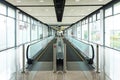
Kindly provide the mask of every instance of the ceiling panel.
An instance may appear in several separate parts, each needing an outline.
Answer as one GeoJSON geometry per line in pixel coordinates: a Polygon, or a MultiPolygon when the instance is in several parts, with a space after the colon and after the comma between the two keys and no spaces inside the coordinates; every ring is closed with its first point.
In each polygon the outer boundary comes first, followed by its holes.
{"type": "Polygon", "coordinates": [[[100,8],[102,6],[82,6],[80,7],[65,7],[64,12],[64,16],[77,16],[75,17],[80,16],[82,16],[80,17],[85,16],[96,10],[100,8]]]}
{"type": "Polygon", "coordinates": [[[54,5],[53,2],[53,0],[5,0],[15,5],[54,5]]]}
{"type": "Polygon", "coordinates": [[[56,24],[57,22],[56,16],[54,17],[36,17],[36,18],[45,23],[50,24],[56,24]]]}
{"type": "Polygon", "coordinates": [[[111,1],[113,0],[66,0],[66,2],[63,15],[62,22],[57,22],[57,21],[54,5],[53,0],[5,0],[16,6],[25,12],[36,18],[41,21],[48,24],[54,24],[52,25],[56,24],[59,25],[70,24],[74,23],[88,15],[101,7],[103,7],[101,6],[111,1]],[[51,5],[53,6],[50,6],[51,5]]]}
{"type": "Polygon", "coordinates": [[[55,12],[54,7],[17,7],[24,11],[33,16],[44,16],[42,17],[47,16],[56,16],[55,12]]]}
{"type": "Polygon", "coordinates": [[[113,0],[66,0],[66,5],[90,5],[94,4],[92,5],[99,4],[105,4],[113,0]]]}

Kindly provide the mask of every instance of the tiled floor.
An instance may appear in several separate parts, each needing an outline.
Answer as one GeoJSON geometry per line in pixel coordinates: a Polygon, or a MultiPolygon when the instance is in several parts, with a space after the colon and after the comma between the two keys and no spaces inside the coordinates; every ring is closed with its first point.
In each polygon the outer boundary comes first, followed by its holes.
{"type": "Polygon", "coordinates": [[[93,71],[68,71],[65,73],[61,72],[61,71],[54,73],[52,72],[54,71],[29,71],[25,73],[21,73],[18,77],[17,80],[100,80],[99,74],[93,71]]]}
{"type": "Polygon", "coordinates": [[[68,68],[66,72],[67,73],[61,72],[63,71],[58,71],[55,73],[53,72],[52,67],[50,67],[52,63],[50,62],[37,62],[33,67],[24,73],[18,74],[17,76],[17,80],[105,80],[103,79],[102,79],[99,73],[96,73],[96,71],[94,71],[94,69],[89,68],[88,65],[83,62],[68,62],[67,64],[67,68],[68,68]]]}

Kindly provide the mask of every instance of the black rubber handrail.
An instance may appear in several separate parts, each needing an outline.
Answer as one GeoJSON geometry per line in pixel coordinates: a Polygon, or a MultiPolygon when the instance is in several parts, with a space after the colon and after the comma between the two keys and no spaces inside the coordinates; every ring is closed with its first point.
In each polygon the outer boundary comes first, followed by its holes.
{"type": "Polygon", "coordinates": [[[28,64],[32,64],[33,63],[33,59],[29,58],[28,55],[29,47],[41,41],[41,40],[38,41],[28,45],[26,50],[26,54],[27,62],[28,64]]]}
{"type": "MultiPolygon", "coordinates": [[[[43,40],[45,39],[43,39],[41,40],[40,40],[31,44],[28,45],[26,50],[26,54],[27,62],[28,64],[32,64],[33,63],[33,59],[29,58],[28,55],[29,48],[30,46],[35,44],[43,40]]],[[[50,35],[50,37],[51,37],[51,36],[50,35]]]]}

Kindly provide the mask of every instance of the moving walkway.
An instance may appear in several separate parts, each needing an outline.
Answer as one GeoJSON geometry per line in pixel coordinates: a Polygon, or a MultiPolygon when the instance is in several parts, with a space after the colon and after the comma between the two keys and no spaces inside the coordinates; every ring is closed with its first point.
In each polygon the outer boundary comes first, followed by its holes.
{"type": "MultiPolygon", "coordinates": [[[[56,71],[64,71],[64,67],[66,67],[67,70],[90,70],[94,69],[92,65],[93,63],[94,55],[94,51],[91,51],[94,49],[91,47],[92,46],[81,42],[82,45],[83,43],[84,45],[79,46],[83,49],[87,49],[87,52],[90,52],[89,54],[92,54],[88,56],[88,55],[83,52],[82,51],[84,50],[80,50],[78,46],[77,48],[74,42],[75,40],[69,39],[66,37],[67,38],[60,37],[55,38],[51,39],[51,40],[45,48],[40,50],[36,55],[30,58],[28,58],[29,53],[27,53],[27,58],[29,66],[30,65],[32,65],[32,67],[27,67],[31,69],[28,70],[52,70],[50,71],[54,70],[54,65],[56,65],[56,71]],[[55,57],[56,55],[55,59],[56,57],[56,61],[54,64],[54,54],[56,54],[55,57]],[[56,50],[56,53],[54,53],[54,48],[55,46],[56,50]],[[87,48],[82,48],[82,46],[86,47],[87,48]],[[29,63],[29,61],[30,60],[33,62],[29,63]],[[36,67],[37,66],[38,69],[35,69],[36,67]],[[53,44],[57,44],[54,46],[53,45],[53,44]],[[64,45],[65,43],[66,45],[66,46],[64,45]],[[89,51],[88,50],[89,48],[89,51]]],[[[80,42],[78,43],[77,42],[76,40],[76,42],[77,44],[81,44],[80,43],[80,42]]]]}

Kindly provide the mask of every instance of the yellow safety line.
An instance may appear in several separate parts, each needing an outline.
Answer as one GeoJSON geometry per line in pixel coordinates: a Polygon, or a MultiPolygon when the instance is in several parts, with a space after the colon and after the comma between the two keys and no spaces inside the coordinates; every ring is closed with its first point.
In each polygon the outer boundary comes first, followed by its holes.
{"type": "Polygon", "coordinates": [[[43,54],[45,54],[46,49],[47,50],[49,45],[52,44],[53,41],[52,40],[42,52],[36,59],[37,62],[43,54]]]}
{"type": "Polygon", "coordinates": [[[69,42],[67,42],[70,46],[75,52],[82,60],[83,62],[84,59],[82,57],[75,49],[69,42]]]}

